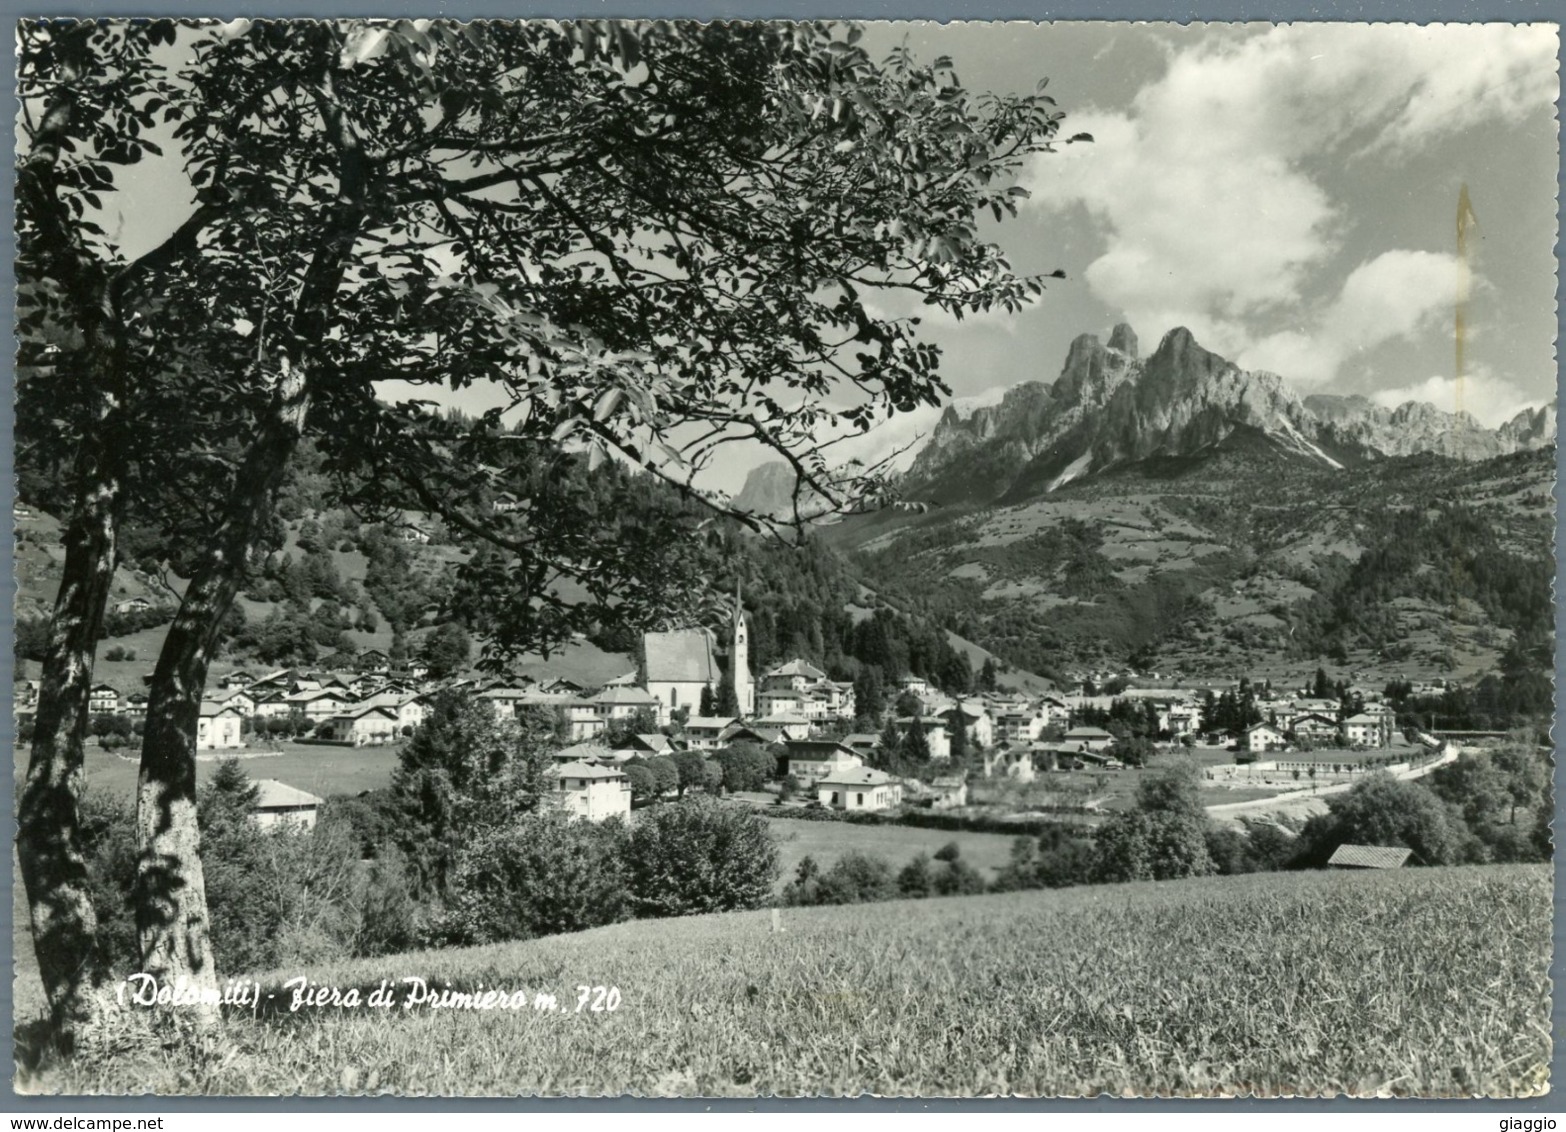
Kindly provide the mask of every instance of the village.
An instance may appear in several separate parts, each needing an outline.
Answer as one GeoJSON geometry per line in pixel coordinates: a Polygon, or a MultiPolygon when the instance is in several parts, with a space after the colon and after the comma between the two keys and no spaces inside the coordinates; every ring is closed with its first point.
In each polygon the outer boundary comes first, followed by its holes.
{"type": "MultiPolygon", "coordinates": [[[[1348,687],[1342,700],[1322,696],[1320,687],[1253,693],[1245,681],[1137,685],[1123,673],[1092,672],[1065,690],[1027,693],[1008,689],[950,695],[919,675],[903,675],[878,713],[856,702],[855,686],[798,657],[751,674],[747,617],[737,602],[723,641],[707,627],[644,633],[637,668],[593,688],[563,676],[468,671],[439,679],[419,660],[397,663],[382,649],[361,649],[349,671],[235,669],[217,677],[201,705],[196,738],[198,759],[254,755],[288,741],[332,761],[334,748],[387,748],[411,738],[442,694],[471,695],[505,721],[531,714],[554,721],[560,744],[553,757],[558,806],[589,821],[630,816],[636,797],[630,767],[692,751],[706,757],[746,744],[770,755],[764,791],[723,790],[753,804],[892,816],[913,810],[967,812],[993,820],[1036,817],[1039,808],[1092,815],[1116,795],[1053,798],[1048,786],[1078,777],[1103,784],[1106,772],[1135,771],[1155,756],[1180,753],[1197,758],[1212,795],[1212,812],[1254,809],[1259,798],[1342,789],[1375,768],[1405,776],[1453,757],[1443,737],[1400,729],[1394,711],[1373,688],[1348,687]],[[1220,697],[1232,698],[1243,691],[1255,722],[1226,730],[1213,718],[1220,697]],[[1135,719],[1137,735],[1115,720],[1135,719]]],[[[108,746],[128,746],[147,710],[147,696],[100,683],[91,690],[91,710],[108,746]]],[[[262,777],[255,809],[258,822],[310,828],[324,799],[288,783],[262,777]]],[[[38,693],[36,681],[17,686],[18,723],[25,730],[38,693]]]]}

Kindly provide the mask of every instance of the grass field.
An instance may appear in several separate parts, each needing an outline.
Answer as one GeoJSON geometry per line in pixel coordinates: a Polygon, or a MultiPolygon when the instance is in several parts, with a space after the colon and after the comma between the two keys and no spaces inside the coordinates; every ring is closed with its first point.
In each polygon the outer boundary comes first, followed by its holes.
{"type": "Polygon", "coordinates": [[[382,1091],[441,1094],[880,1095],[1291,1094],[1508,1095],[1539,1092],[1547,1085],[1551,870],[1532,866],[1272,875],[783,911],[778,935],[768,911],[627,924],[530,942],[355,962],[309,973],[314,984],[372,989],[383,979],[419,976],[435,989],[545,992],[558,996],[558,1009],[489,1010],[341,1007],[237,1014],[220,1037],[195,1051],[137,1039],[137,1023],[119,1016],[99,1025],[106,1038],[73,1062],[21,1073],[17,1087],[26,1092],[277,1094],[382,1091]],[[618,1010],[577,1012],[580,985],[618,988],[618,1010]]]}
{"type": "MultiPolygon", "coordinates": [[[[240,764],[252,779],[272,778],[323,797],[339,794],[353,795],[388,785],[398,761],[397,747],[371,747],[359,748],[282,743],[278,754],[261,754],[245,751],[240,764]]],[[[138,769],[139,748],[132,748],[128,758],[89,745],[84,755],[89,790],[133,800],[138,769]]],[[[198,782],[203,783],[211,777],[226,754],[222,752],[203,752],[197,763],[198,782]]],[[[26,746],[13,748],[18,786],[23,781],[30,752],[26,746]]]]}
{"type": "Polygon", "coordinates": [[[808,854],[825,870],[847,852],[856,851],[883,858],[896,870],[921,852],[932,856],[946,844],[955,841],[960,849],[962,858],[991,880],[995,871],[1007,863],[1014,838],[1004,834],[952,832],[893,825],[871,826],[846,823],[772,818],[769,823],[780,849],[781,873],[779,887],[793,879],[798,863],[808,854]]]}

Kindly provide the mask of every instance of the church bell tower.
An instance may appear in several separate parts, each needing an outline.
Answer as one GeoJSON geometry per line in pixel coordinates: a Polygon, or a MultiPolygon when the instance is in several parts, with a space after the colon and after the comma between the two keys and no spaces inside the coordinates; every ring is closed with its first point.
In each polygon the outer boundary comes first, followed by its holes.
{"type": "Polygon", "coordinates": [[[737,581],[732,619],[729,655],[730,675],[740,716],[746,718],[753,718],[755,713],[755,691],[749,666],[748,653],[749,648],[748,624],[744,611],[740,585],[737,581]]]}

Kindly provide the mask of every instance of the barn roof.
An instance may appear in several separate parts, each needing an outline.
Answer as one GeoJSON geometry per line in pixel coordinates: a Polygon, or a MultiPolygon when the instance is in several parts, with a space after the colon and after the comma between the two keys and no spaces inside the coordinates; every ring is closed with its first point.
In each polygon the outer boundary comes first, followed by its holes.
{"type": "Polygon", "coordinates": [[[320,797],[273,779],[259,779],[255,781],[257,792],[254,808],[262,810],[268,809],[319,806],[322,801],[320,797]]]}
{"type": "Polygon", "coordinates": [[[1335,850],[1328,862],[1330,866],[1361,868],[1399,868],[1408,860],[1413,850],[1401,847],[1368,846],[1344,844],[1335,850]]]}
{"type": "Polygon", "coordinates": [[[644,650],[646,654],[646,673],[648,682],[689,683],[716,683],[721,676],[716,657],[716,643],[710,631],[703,628],[644,633],[644,650]]]}

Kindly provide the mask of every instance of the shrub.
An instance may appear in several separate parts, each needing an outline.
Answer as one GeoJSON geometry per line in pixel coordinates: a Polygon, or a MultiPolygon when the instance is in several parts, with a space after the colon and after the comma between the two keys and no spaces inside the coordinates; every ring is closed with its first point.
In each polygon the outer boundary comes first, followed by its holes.
{"type": "Polygon", "coordinates": [[[933,890],[933,884],[931,876],[931,860],[928,855],[918,854],[898,873],[897,882],[899,895],[910,898],[920,898],[930,896],[933,890]]]}
{"type": "Polygon", "coordinates": [[[626,843],[627,876],[633,910],[640,917],[676,916],[759,907],[766,903],[778,872],[778,852],[765,819],[753,811],[706,797],[693,797],[679,804],[652,808],[640,816],[626,843]]]}
{"type": "Polygon", "coordinates": [[[728,790],[753,792],[762,790],[775,768],[775,759],[757,744],[737,744],[714,753],[713,760],[723,768],[723,784],[728,790]]]}
{"type": "Polygon", "coordinates": [[[498,942],[582,930],[626,918],[628,907],[623,861],[625,828],[617,819],[601,823],[577,821],[559,810],[523,816],[508,824],[484,830],[458,853],[448,885],[448,906],[435,932],[441,942],[462,943],[498,942]]]}
{"type": "Polygon", "coordinates": [[[956,858],[946,861],[946,867],[935,872],[933,879],[935,894],[941,896],[979,894],[984,892],[987,886],[981,874],[968,863],[956,858]]]}
{"type": "Polygon", "coordinates": [[[1113,816],[1097,830],[1095,878],[1107,882],[1153,879],[1160,880],[1209,874],[1215,867],[1207,845],[1208,820],[1200,799],[1200,785],[1195,767],[1180,762],[1159,773],[1145,778],[1138,785],[1136,808],[1113,816]]]}
{"type": "Polygon", "coordinates": [[[97,973],[109,978],[136,969],[138,945],[131,900],[137,872],[137,852],[134,813],[127,801],[87,789],[80,804],[80,837],[88,875],[88,892],[98,917],[96,966],[97,973]]]}
{"type": "Polygon", "coordinates": [[[213,947],[220,970],[251,971],[299,963],[318,963],[351,956],[355,926],[348,899],[359,868],[359,847],[352,823],[337,816],[322,818],[308,835],[286,825],[263,831],[249,817],[257,791],[235,759],[223,762],[198,798],[203,864],[213,947]]]}
{"type": "Polygon", "coordinates": [[[881,858],[854,851],[845,854],[828,870],[818,875],[801,870],[799,878],[784,890],[783,902],[794,905],[831,905],[864,903],[895,899],[900,895],[898,882],[889,864],[881,858]]]}
{"type": "Polygon", "coordinates": [[[1416,782],[1399,781],[1386,772],[1373,772],[1347,792],[1327,799],[1329,813],[1311,818],[1301,833],[1300,864],[1321,868],[1337,847],[1346,844],[1407,847],[1414,851],[1415,863],[1427,865],[1458,863],[1464,858],[1464,828],[1460,814],[1451,811],[1432,791],[1416,782]]]}

